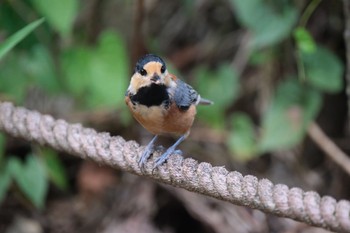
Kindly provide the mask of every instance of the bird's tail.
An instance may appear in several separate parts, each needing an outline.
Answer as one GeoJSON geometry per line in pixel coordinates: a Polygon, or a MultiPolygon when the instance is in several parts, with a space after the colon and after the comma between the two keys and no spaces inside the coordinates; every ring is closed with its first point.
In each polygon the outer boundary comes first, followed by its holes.
{"type": "Polygon", "coordinates": [[[210,100],[203,98],[202,99],[200,95],[198,96],[197,105],[210,105],[214,104],[214,102],[210,100]]]}

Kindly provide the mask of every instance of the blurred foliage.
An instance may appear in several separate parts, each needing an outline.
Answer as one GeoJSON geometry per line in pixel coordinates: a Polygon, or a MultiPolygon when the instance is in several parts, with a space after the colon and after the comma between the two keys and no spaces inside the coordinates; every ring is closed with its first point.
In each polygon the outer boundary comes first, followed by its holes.
{"type": "Polygon", "coordinates": [[[253,123],[248,115],[243,113],[235,113],[232,117],[232,129],[229,136],[228,140],[228,144],[230,148],[239,160],[244,161],[251,159],[256,155],[258,151],[255,132],[253,123]]]}
{"type": "Polygon", "coordinates": [[[263,0],[251,0],[247,1],[235,0],[230,0],[234,7],[237,18],[243,26],[247,28],[252,33],[253,37],[251,46],[256,48],[260,48],[273,45],[288,37],[297,21],[298,14],[296,8],[288,4],[284,4],[278,9],[274,9],[277,4],[268,3],[263,0]]]}
{"type": "Polygon", "coordinates": [[[208,98],[214,102],[214,105],[210,106],[210,109],[204,108],[198,108],[199,116],[201,119],[205,120],[212,126],[222,128],[225,126],[225,116],[226,118],[225,110],[231,103],[237,99],[239,92],[239,80],[237,75],[232,67],[228,64],[223,64],[215,70],[210,70],[206,67],[198,67],[195,74],[196,78],[195,86],[204,98],[208,98]]]}
{"type": "Polygon", "coordinates": [[[228,139],[228,143],[236,158],[244,161],[254,158],[255,156],[266,152],[279,150],[293,147],[301,141],[304,137],[309,123],[316,117],[321,105],[321,96],[319,92],[313,88],[299,83],[296,79],[288,79],[280,84],[277,88],[275,96],[273,96],[272,102],[263,116],[261,132],[258,136],[254,131],[253,123],[247,115],[242,113],[234,114],[232,120],[232,130],[228,139]]]}
{"type": "Polygon", "coordinates": [[[342,76],[344,72],[344,67],[339,58],[333,54],[329,49],[319,46],[316,50],[312,52],[305,52],[301,51],[301,59],[304,65],[306,81],[313,86],[321,91],[332,93],[336,93],[340,91],[343,87],[343,83],[342,76]]]}
{"type": "Polygon", "coordinates": [[[270,106],[262,116],[261,134],[255,137],[252,131],[252,122],[248,120],[246,115],[238,115],[233,118],[233,127],[227,142],[236,158],[246,160],[254,157],[263,153],[292,148],[303,140],[309,123],[316,118],[322,103],[322,92],[336,93],[342,90],[343,86],[344,63],[330,50],[317,44],[305,26],[310,16],[321,1],[317,0],[311,1],[302,14],[300,24],[296,25],[299,13],[291,5],[286,4],[280,9],[275,9],[277,4],[269,4],[262,0],[246,1],[231,0],[239,21],[252,33],[252,42],[251,46],[253,57],[252,63],[261,65],[275,58],[266,50],[273,50],[284,38],[293,37],[296,45],[295,49],[299,80],[292,78],[281,82],[271,100],[270,106]]]}
{"type": "MultiPolygon", "coordinates": [[[[0,44],[0,91],[3,99],[9,99],[21,104],[27,101],[27,93],[29,88],[34,87],[44,90],[48,96],[66,95],[75,100],[82,109],[88,109],[107,108],[111,109],[119,107],[121,111],[121,123],[128,123],[131,115],[125,114],[126,109],[121,108],[124,104],[124,94],[128,84],[130,64],[125,42],[117,31],[106,30],[101,33],[96,44],[89,44],[85,41],[73,38],[72,30],[79,10],[79,2],[75,0],[54,1],[36,0],[29,0],[24,2],[4,3],[0,8],[0,27],[6,34],[14,33],[0,44]],[[18,10],[25,11],[30,15],[40,15],[45,17],[47,24],[39,28],[35,35],[24,39],[32,31],[44,22],[43,18],[30,23],[22,29],[18,30],[19,25],[25,24],[22,18],[18,16],[18,10]],[[62,41],[63,43],[53,48],[50,41],[62,41]],[[23,39],[22,46],[10,51],[17,44],[23,39]]],[[[24,163],[14,155],[8,155],[0,154],[2,159],[0,181],[0,202],[4,197],[14,180],[22,194],[38,208],[43,208],[49,181],[62,190],[67,190],[68,186],[65,170],[56,152],[46,149],[42,149],[33,154],[28,154],[24,163]]],[[[3,136],[0,136],[0,149],[4,150],[5,146],[3,136]]]]}
{"type": "Polygon", "coordinates": [[[7,192],[10,186],[11,182],[10,171],[10,166],[9,168],[8,164],[4,164],[6,165],[1,165],[0,174],[0,202],[4,199],[7,192]]]}
{"type": "Polygon", "coordinates": [[[1,66],[0,79],[0,91],[4,94],[8,95],[8,97],[15,100],[20,103],[22,102],[27,90],[29,86],[36,86],[41,88],[51,94],[59,93],[62,89],[59,83],[56,75],[52,58],[46,48],[41,45],[35,45],[25,53],[19,52],[11,52],[0,66],[1,66]]]}
{"type": "MultiPolygon", "coordinates": [[[[71,33],[78,9],[79,2],[75,0],[55,1],[30,0],[34,10],[45,17],[50,27],[45,26],[41,28],[36,42],[34,41],[24,49],[13,50],[0,64],[0,92],[5,94],[7,99],[12,99],[19,103],[21,103],[28,87],[35,86],[42,88],[48,95],[56,95],[60,93],[71,95],[83,108],[97,108],[106,107],[113,108],[122,104],[124,96],[114,93],[124,93],[128,84],[130,65],[125,42],[118,32],[106,30],[102,32],[96,45],[88,44],[80,41],[76,44],[71,38],[71,33]],[[68,42],[54,51],[46,41],[47,37],[54,39],[54,32],[59,33],[60,39],[68,42]]],[[[18,32],[1,45],[8,50],[44,20],[37,20],[18,32]]],[[[8,8],[6,14],[0,15],[1,27],[10,28],[22,20],[12,14],[13,9],[5,4],[4,8],[8,8]]]]}
{"type": "Polygon", "coordinates": [[[62,38],[65,38],[69,36],[71,32],[75,18],[77,15],[79,7],[79,3],[78,0],[52,0],[48,1],[44,0],[31,0],[34,7],[45,17],[52,28],[59,33],[62,38]]]}
{"type": "Polygon", "coordinates": [[[22,40],[31,32],[42,23],[43,23],[44,19],[40,19],[38,20],[33,22],[28,25],[13,35],[0,45],[0,59],[4,57],[4,55],[10,51],[14,46],[22,40]]]}
{"type": "Polygon", "coordinates": [[[306,28],[298,26],[294,31],[294,38],[296,42],[297,48],[298,50],[303,52],[304,53],[313,53],[316,49],[316,45],[314,40],[310,33],[306,30],[306,28]]]}
{"type": "Polygon", "coordinates": [[[259,144],[259,149],[261,153],[268,151],[281,150],[281,149],[290,148],[300,142],[304,136],[308,125],[316,116],[320,108],[321,100],[320,93],[310,87],[301,84],[295,79],[291,79],[285,81],[278,86],[275,95],[272,100],[272,102],[263,117],[262,126],[262,131],[261,140],[259,144]]]}
{"type": "Polygon", "coordinates": [[[68,188],[68,184],[66,172],[64,166],[58,156],[56,152],[51,149],[49,149],[45,148],[45,149],[40,150],[39,154],[43,161],[43,164],[51,181],[60,189],[66,191],[68,188]]]}
{"type": "MultiPolygon", "coordinates": [[[[8,159],[4,159],[5,140],[2,134],[0,136],[0,168],[0,202],[2,201],[11,183],[11,177],[15,180],[21,190],[32,202],[37,208],[42,208],[44,203],[44,199],[47,189],[47,184],[42,167],[34,156],[27,156],[27,163],[22,165],[20,161],[15,157],[9,157],[8,159]]],[[[10,37],[0,45],[0,60],[6,54],[18,43],[32,31],[43,22],[43,18],[28,25],[10,37]]],[[[3,87],[7,91],[6,87],[12,87],[9,92],[16,95],[16,94],[20,95],[22,90],[21,89],[14,91],[18,86],[16,80],[11,76],[6,76],[0,79],[1,83],[0,87],[3,87]],[[15,81],[12,85],[8,83],[10,79],[15,81]]],[[[9,67],[9,69],[13,69],[13,67],[9,67]]]]}
{"type": "Polygon", "coordinates": [[[83,100],[86,106],[93,108],[104,106],[112,108],[118,106],[122,106],[124,102],[124,96],[120,93],[124,93],[128,85],[129,67],[127,56],[126,46],[122,39],[117,33],[110,31],[106,31],[101,34],[98,42],[95,48],[91,48],[87,46],[76,46],[66,50],[62,55],[62,67],[65,74],[65,82],[69,90],[74,96],[83,100]]]}
{"type": "Polygon", "coordinates": [[[11,186],[10,185],[14,182],[26,198],[38,208],[42,209],[44,207],[44,203],[48,189],[49,181],[52,181],[56,186],[62,190],[67,190],[68,186],[65,170],[58,157],[56,152],[46,149],[40,154],[36,155],[28,154],[24,163],[19,158],[14,155],[9,156],[1,165],[0,174],[0,203],[4,198],[6,193],[11,186]]]}
{"type": "Polygon", "coordinates": [[[48,186],[47,175],[45,168],[42,161],[36,156],[32,155],[28,155],[24,163],[16,157],[12,156],[8,159],[8,164],[7,166],[10,172],[10,176],[14,179],[19,188],[32,203],[38,208],[43,208],[46,195],[48,190],[48,186]]]}

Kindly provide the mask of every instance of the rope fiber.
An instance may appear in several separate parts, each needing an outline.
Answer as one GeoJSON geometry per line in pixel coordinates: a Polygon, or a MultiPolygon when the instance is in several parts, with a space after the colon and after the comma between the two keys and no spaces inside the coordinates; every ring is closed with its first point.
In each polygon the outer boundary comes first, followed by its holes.
{"type": "Polygon", "coordinates": [[[138,159],[143,149],[135,141],[126,141],[120,136],[111,136],[107,133],[98,133],[92,129],[83,127],[79,124],[69,124],[63,120],[56,120],[51,116],[28,110],[22,107],[15,107],[9,102],[0,102],[0,130],[10,135],[43,145],[78,156],[84,159],[90,159],[103,164],[139,175],[148,177],[154,180],[226,201],[239,205],[261,210],[261,211],[307,223],[311,225],[339,232],[350,232],[350,202],[346,200],[337,201],[329,196],[320,197],[318,193],[311,191],[305,192],[299,188],[289,188],[283,184],[275,185],[267,179],[258,180],[256,176],[248,175],[244,176],[235,170],[231,172],[222,167],[214,167],[205,162],[199,163],[195,160],[190,158],[185,159],[179,155],[172,155],[166,163],[153,170],[153,162],[161,153],[156,152],[142,170],[138,165],[138,159]]]}

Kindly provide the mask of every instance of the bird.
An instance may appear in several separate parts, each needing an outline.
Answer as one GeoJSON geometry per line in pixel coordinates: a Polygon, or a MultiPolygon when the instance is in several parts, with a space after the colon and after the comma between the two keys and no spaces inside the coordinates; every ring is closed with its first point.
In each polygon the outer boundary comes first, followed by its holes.
{"type": "Polygon", "coordinates": [[[155,135],[145,148],[138,162],[139,166],[143,168],[147,160],[154,151],[154,144],[159,136],[174,136],[178,137],[177,141],[171,146],[159,157],[155,160],[154,169],[164,163],[172,153],[181,152],[175,148],[189,136],[190,130],[195,118],[197,105],[210,105],[214,103],[207,99],[202,98],[191,86],[169,72],[165,63],[161,57],[153,54],[146,54],[139,59],[135,65],[134,72],[131,78],[130,83],[125,94],[125,101],[134,118],[147,130],[154,135],[155,135]]]}

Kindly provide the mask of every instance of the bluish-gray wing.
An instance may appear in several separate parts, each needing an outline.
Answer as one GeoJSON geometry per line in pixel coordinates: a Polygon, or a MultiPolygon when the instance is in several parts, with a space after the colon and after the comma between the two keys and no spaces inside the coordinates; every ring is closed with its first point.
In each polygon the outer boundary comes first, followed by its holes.
{"type": "Polygon", "coordinates": [[[198,97],[199,98],[200,98],[197,92],[189,85],[182,81],[178,79],[177,78],[176,84],[177,82],[177,86],[174,95],[174,100],[179,109],[184,110],[188,110],[191,105],[193,104],[197,104],[198,97]]]}

